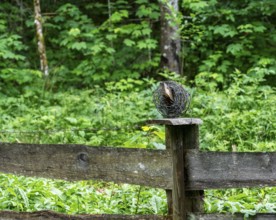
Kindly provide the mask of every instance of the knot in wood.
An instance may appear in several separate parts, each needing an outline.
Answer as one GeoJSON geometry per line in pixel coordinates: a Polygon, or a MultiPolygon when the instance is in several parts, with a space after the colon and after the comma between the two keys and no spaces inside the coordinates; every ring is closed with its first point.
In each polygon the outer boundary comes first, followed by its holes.
{"type": "Polygon", "coordinates": [[[78,154],[77,158],[81,166],[82,164],[82,166],[88,164],[89,162],[89,157],[87,153],[86,152],[82,152],[78,154]]]}

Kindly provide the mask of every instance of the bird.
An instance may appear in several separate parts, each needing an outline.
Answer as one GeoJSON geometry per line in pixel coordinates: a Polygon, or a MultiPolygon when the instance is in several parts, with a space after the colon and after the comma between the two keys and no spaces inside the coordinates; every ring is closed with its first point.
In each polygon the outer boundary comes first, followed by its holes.
{"type": "Polygon", "coordinates": [[[182,85],[177,83],[173,81],[164,81],[159,83],[159,85],[156,89],[153,94],[153,100],[155,105],[157,109],[162,115],[163,117],[170,118],[174,118],[179,117],[182,113],[187,111],[189,107],[190,101],[191,98],[189,92],[184,89],[182,85]]]}
{"type": "Polygon", "coordinates": [[[163,97],[164,97],[164,101],[167,106],[172,105],[174,101],[174,97],[173,90],[169,87],[167,83],[163,82],[160,83],[160,84],[163,97]]]}

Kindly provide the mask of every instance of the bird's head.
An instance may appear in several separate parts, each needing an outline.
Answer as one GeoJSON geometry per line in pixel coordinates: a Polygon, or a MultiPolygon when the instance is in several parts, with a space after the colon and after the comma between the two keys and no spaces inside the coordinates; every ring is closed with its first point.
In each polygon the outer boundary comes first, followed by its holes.
{"type": "Polygon", "coordinates": [[[170,99],[172,102],[174,99],[173,95],[172,90],[168,85],[167,83],[163,82],[161,82],[160,85],[162,89],[162,91],[166,97],[170,99]]]}

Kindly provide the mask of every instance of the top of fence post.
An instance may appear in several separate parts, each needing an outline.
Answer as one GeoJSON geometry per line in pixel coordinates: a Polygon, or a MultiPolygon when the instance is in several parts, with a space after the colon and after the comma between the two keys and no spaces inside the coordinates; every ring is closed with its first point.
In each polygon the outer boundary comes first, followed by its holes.
{"type": "Polygon", "coordinates": [[[173,126],[182,125],[199,125],[203,123],[201,119],[197,118],[162,118],[164,119],[159,119],[147,120],[146,122],[149,124],[167,125],[175,125],[173,126]]]}

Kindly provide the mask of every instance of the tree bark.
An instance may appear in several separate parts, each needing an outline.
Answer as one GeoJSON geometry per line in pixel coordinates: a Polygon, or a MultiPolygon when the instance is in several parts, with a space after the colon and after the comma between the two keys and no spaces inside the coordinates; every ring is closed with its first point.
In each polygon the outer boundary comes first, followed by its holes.
{"type": "Polygon", "coordinates": [[[179,10],[178,5],[178,0],[161,0],[160,3],[161,19],[160,17],[161,23],[161,37],[160,41],[161,61],[160,66],[162,68],[178,74],[182,74],[181,64],[180,63],[180,58],[181,44],[180,39],[179,28],[175,18],[179,10]]]}
{"type": "Polygon", "coordinates": [[[40,58],[40,68],[46,78],[49,74],[48,61],[47,62],[46,50],[43,33],[42,22],[41,10],[40,5],[40,0],[34,0],[34,12],[36,29],[36,33],[38,49],[39,54],[40,58]]]}

